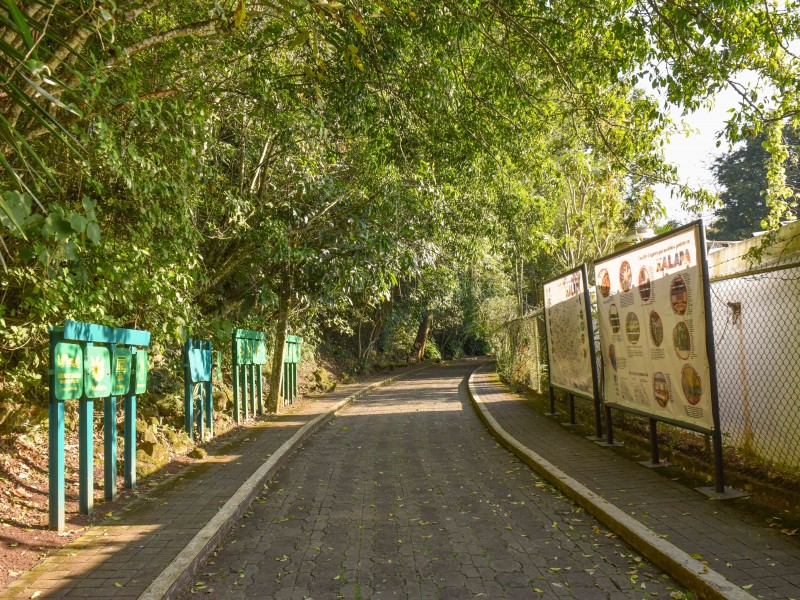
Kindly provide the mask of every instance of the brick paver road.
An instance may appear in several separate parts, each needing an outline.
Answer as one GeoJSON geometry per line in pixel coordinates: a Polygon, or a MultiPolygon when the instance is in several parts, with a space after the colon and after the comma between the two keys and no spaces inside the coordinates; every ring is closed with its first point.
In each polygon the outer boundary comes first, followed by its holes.
{"type": "Polygon", "coordinates": [[[463,380],[476,363],[464,362],[424,371],[407,380],[378,391],[339,414],[291,458],[259,498],[182,597],[306,599],[361,598],[575,598],[579,600],[681,597],[680,587],[548,485],[495,442],[477,418],[464,393],[463,380]]]}

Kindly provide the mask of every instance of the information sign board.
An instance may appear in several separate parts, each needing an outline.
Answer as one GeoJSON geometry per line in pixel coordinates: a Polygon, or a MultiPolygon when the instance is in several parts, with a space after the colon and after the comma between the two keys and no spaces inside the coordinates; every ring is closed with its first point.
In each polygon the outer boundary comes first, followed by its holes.
{"type": "Polygon", "coordinates": [[[197,349],[189,349],[188,354],[191,380],[194,383],[211,381],[212,361],[212,354],[211,350],[197,349]]]}
{"type": "Polygon", "coordinates": [[[246,365],[253,364],[254,344],[254,340],[248,339],[237,339],[237,353],[238,359],[237,361],[239,365],[246,365]]]}
{"type": "Polygon", "coordinates": [[[135,386],[134,393],[137,395],[146,393],[148,369],[148,352],[139,348],[136,353],[136,359],[135,386]]]}
{"type": "Polygon", "coordinates": [[[253,358],[253,364],[260,365],[266,364],[267,360],[267,350],[266,341],[262,340],[253,340],[254,345],[253,358]]]}
{"type": "Polygon", "coordinates": [[[113,376],[111,395],[118,396],[127,394],[130,386],[132,359],[131,349],[127,347],[115,347],[113,353],[113,358],[112,362],[113,376]]]}
{"type": "Polygon", "coordinates": [[[714,431],[711,372],[707,343],[705,283],[702,265],[705,250],[701,245],[700,223],[599,260],[595,266],[598,308],[604,365],[604,396],[608,404],[635,410],[656,418],[685,424],[702,431],[714,431]]]}
{"type": "Polygon", "coordinates": [[[550,366],[550,382],[555,387],[584,396],[593,398],[595,394],[593,376],[593,335],[591,331],[591,315],[587,314],[587,290],[584,280],[583,267],[569,272],[544,284],[544,305],[547,327],[547,341],[550,366]]]}
{"type": "Polygon", "coordinates": [[[108,348],[101,346],[87,346],[85,350],[84,363],[84,390],[86,398],[104,398],[111,395],[111,375],[110,354],[108,348]]]}
{"type": "Polygon", "coordinates": [[[58,400],[79,399],[83,392],[83,355],[81,345],[61,342],[55,345],[55,395],[58,400]]]}

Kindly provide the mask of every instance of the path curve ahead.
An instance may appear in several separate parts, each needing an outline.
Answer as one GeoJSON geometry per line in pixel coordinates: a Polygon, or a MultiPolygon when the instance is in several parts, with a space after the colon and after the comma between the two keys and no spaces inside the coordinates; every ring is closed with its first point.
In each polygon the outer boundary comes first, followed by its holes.
{"type": "Polygon", "coordinates": [[[472,360],[431,368],[372,394],[338,414],[297,452],[280,471],[181,597],[190,598],[198,594],[224,598],[326,599],[429,598],[573,598],[577,599],[682,598],[681,588],[496,443],[474,413],[465,394],[464,379],[478,364],[472,360]]]}

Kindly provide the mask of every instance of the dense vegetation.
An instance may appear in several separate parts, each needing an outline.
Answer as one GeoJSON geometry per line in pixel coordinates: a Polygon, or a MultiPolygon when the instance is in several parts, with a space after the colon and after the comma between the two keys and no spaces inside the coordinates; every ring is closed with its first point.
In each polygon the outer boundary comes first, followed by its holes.
{"type": "Polygon", "coordinates": [[[561,269],[610,250],[630,225],[656,220],[661,212],[651,186],[667,182],[693,207],[714,201],[710,194],[681,186],[660,150],[673,125],[651,91],[690,111],[728,85],[741,93],[741,105],[731,116],[727,133],[730,142],[763,134],[767,156],[765,201],[771,227],[791,209],[792,191],[786,186],[784,129],[800,121],[800,64],[791,44],[800,24],[797,0],[676,2],[659,0],[544,1],[258,0],[224,1],[6,0],[0,7],[0,134],[4,172],[0,187],[0,423],[15,405],[43,402],[47,327],[68,318],[154,331],[154,353],[169,363],[180,341],[193,334],[224,344],[233,326],[270,330],[279,348],[289,326],[316,346],[324,342],[349,356],[354,368],[367,368],[377,352],[408,355],[425,314],[442,353],[484,352],[487,321],[507,318],[534,301],[539,283],[561,269]],[[745,70],[769,84],[759,89],[744,87],[735,78],[745,70]]]}

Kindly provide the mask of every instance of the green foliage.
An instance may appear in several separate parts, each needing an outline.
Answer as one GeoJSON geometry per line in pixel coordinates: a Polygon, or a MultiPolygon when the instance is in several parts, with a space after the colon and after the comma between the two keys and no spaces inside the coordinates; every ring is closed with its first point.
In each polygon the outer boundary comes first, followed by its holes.
{"type": "Polygon", "coordinates": [[[765,146],[765,133],[746,140],[731,152],[720,157],[715,162],[713,168],[716,180],[724,188],[720,195],[722,206],[716,213],[718,219],[714,225],[714,238],[726,240],[735,240],[748,238],[754,232],[765,228],[769,224],[763,222],[771,212],[766,202],[765,191],[769,186],[767,180],[767,165],[778,159],[786,165],[785,185],[794,190],[800,189],[800,174],[797,163],[798,144],[796,136],[792,130],[787,128],[783,134],[789,155],[783,159],[777,155],[770,155],[765,146]]]}
{"type": "MultiPolygon", "coordinates": [[[[636,84],[645,80],[690,111],[747,68],[773,82],[775,93],[742,89],[742,106],[732,115],[728,136],[734,140],[766,124],[798,119],[798,66],[784,46],[800,25],[796,4],[710,2],[691,8],[666,2],[239,2],[210,6],[192,0],[127,4],[75,0],[2,4],[0,142],[5,176],[0,184],[0,398],[25,392],[44,396],[40,383],[47,326],[69,318],[153,330],[155,347],[167,350],[190,334],[225,344],[233,326],[349,336],[362,368],[377,352],[408,353],[421,314],[434,314],[433,337],[444,356],[482,351],[513,297],[514,315],[536,301],[541,280],[610,250],[632,223],[653,220],[661,209],[649,189],[658,181],[677,185],[674,169],[663,163],[661,144],[670,126],[660,105],[636,84]]],[[[775,216],[790,209],[779,126],[767,124],[769,196],[775,216]]],[[[712,200],[699,190],[678,191],[695,203],[712,200]]]]}

